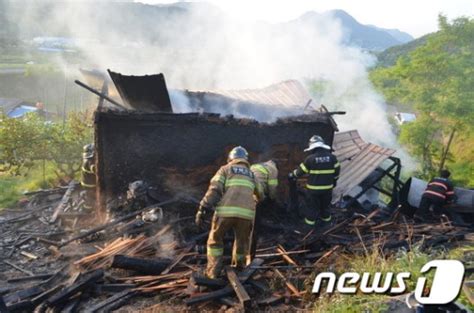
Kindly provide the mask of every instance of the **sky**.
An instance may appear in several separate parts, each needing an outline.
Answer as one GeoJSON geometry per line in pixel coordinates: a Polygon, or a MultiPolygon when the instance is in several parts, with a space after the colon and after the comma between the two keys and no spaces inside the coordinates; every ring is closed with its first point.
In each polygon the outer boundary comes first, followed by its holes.
{"type": "MultiPolygon", "coordinates": [[[[260,20],[272,23],[287,21],[298,17],[308,11],[324,12],[328,10],[337,9],[345,10],[363,24],[370,24],[385,28],[396,28],[409,33],[416,38],[437,30],[437,17],[440,12],[447,15],[449,19],[461,16],[474,16],[474,0],[352,0],[312,0],[208,0],[207,2],[214,4],[235,17],[251,20],[260,20]]],[[[134,1],[152,4],[164,4],[178,2],[166,0],[136,0],[134,1]]]]}

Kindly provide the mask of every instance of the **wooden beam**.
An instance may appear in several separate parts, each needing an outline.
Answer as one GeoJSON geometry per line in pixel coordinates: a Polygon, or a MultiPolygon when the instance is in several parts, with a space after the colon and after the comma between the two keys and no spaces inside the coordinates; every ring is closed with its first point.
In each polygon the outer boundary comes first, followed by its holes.
{"type": "Polygon", "coordinates": [[[250,297],[242,284],[239,279],[237,275],[233,269],[227,266],[226,271],[227,277],[229,281],[231,286],[234,290],[238,298],[240,303],[244,309],[244,310],[250,306],[250,301],[251,301],[250,297]]]}
{"type": "Polygon", "coordinates": [[[49,221],[51,223],[55,223],[60,213],[65,209],[71,198],[73,192],[77,184],[78,183],[73,180],[71,180],[66,191],[57,207],[55,208],[54,212],[49,221]]]}
{"type": "MultiPolygon", "coordinates": [[[[185,300],[184,301],[186,305],[192,305],[212,300],[217,299],[228,296],[234,294],[234,290],[230,285],[221,289],[201,295],[195,296],[185,300]]],[[[241,283],[245,283],[258,269],[254,267],[257,267],[264,263],[264,259],[255,258],[238,276],[241,283]]]]}
{"type": "Polygon", "coordinates": [[[170,262],[169,260],[161,259],[146,259],[133,257],[129,257],[124,255],[115,255],[112,262],[111,267],[114,268],[118,268],[136,271],[141,273],[153,275],[157,275],[161,274],[163,270],[169,266],[170,262]]]}

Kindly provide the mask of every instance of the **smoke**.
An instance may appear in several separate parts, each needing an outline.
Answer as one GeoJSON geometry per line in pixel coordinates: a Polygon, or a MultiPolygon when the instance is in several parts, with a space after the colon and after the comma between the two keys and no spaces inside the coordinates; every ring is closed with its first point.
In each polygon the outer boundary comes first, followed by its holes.
{"type": "MultiPolygon", "coordinates": [[[[314,105],[324,104],[330,110],[347,110],[346,116],[337,116],[336,120],[341,130],[358,129],[364,139],[386,146],[399,148],[387,118],[386,106],[381,96],[375,92],[368,78],[367,68],[375,61],[371,55],[361,50],[343,45],[344,33],[340,23],[329,14],[307,13],[298,19],[280,24],[256,23],[243,22],[227,16],[217,8],[205,3],[178,3],[170,5],[153,6],[136,3],[119,3],[107,1],[96,3],[71,1],[53,2],[40,1],[24,6],[19,23],[24,36],[33,36],[39,19],[59,35],[74,37],[84,58],[82,66],[104,69],[108,68],[126,74],[142,75],[161,72],[165,74],[168,86],[173,89],[189,89],[196,90],[258,88],[289,79],[297,79],[306,83],[315,100],[314,105]]],[[[266,108],[272,111],[272,115],[258,114],[259,109],[234,112],[228,108],[222,109],[216,108],[217,113],[233,113],[237,116],[255,117],[265,120],[301,112],[299,107],[292,110],[276,108],[266,108]]],[[[193,109],[184,93],[171,91],[171,96],[175,112],[186,112],[193,109]]]]}

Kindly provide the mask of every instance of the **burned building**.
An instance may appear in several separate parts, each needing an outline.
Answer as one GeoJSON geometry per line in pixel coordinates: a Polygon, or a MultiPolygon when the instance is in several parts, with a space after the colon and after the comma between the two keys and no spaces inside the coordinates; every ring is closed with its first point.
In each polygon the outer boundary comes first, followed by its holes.
{"type": "Polygon", "coordinates": [[[161,113],[147,114],[135,112],[124,113],[110,110],[96,112],[96,138],[98,161],[98,186],[102,197],[113,197],[124,192],[129,182],[140,179],[144,179],[169,194],[184,191],[189,194],[198,197],[204,193],[211,178],[218,168],[226,162],[227,153],[236,145],[243,145],[249,152],[252,163],[272,159],[277,161],[280,171],[280,180],[285,182],[287,173],[296,167],[304,157],[303,151],[309,137],[316,133],[320,134],[327,142],[332,143],[335,130],[330,122],[327,114],[318,113],[308,116],[291,118],[270,124],[209,114],[165,114],[161,113]]]}
{"type": "MultiPolygon", "coordinates": [[[[327,112],[313,112],[307,115],[301,115],[312,98],[297,81],[288,81],[262,89],[234,91],[209,91],[171,90],[171,101],[162,75],[138,76],[126,76],[109,71],[109,75],[114,84],[111,88],[103,87],[107,90],[117,90],[125,110],[104,105],[99,106],[95,119],[95,135],[97,154],[99,205],[104,207],[107,200],[123,194],[132,180],[144,179],[168,196],[181,192],[196,197],[202,196],[214,172],[225,162],[228,151],[236,144],[248,148],[252,162],[274,159],[279,163],[282,182],[286,179],[286,173],[294,168],[304,158],[303,151],[309,137],[316,133],[320,134],[328,143],[332,143],[334,134],[337,129],[335,122],[327,112]],[[268,123],[246,118],[255,115],[268,123]],[[171,113],[171,105],[176,112],[195,112],[191,113],[171,113]],[[290,118],[278,117],[296,115],[290,118]]],[[[284,198],[286,186],[282,184],[282,194],[284,198]]],[[[118,100],[115,93],[114,100],[118,100]]]]}
{"type": "Polygon", "coordinates": [[[95,136],[97,155],[99,206],[104,209],[107,201],[125,193],[129,183],[136,180],[146,180],[166,196],[182,193],[197,199],[203,195],[210,179],[217,169],[226,162],[227,153],[236,145],[243,145],[249,152],[252,163],[274,159],[279,166],[280,200],[286,200],[287,193],[286,174],[296,168],[305,157],[304,150],[310,137],[315,134],[320,135],[334,150],[341,162],[341,178],[335,191],[334,203],[348,194],[356,200],[369,189],[377,189],[376,183],[387,174],[394,178],[393,191],[376,190],[388,194],[395,194],[399,187],[400,161],[393,157],[394,150],[364,142],[356,131],[337,133],[338,129],[331,113],[323,106],[317,110],[311,106],[311,97],[299,82],[291,80],[260,89],[221,91],[168,90],[162,75],[138,76],[126,76],[108,71],[122,102],[122,108],[112,107],[101,102],[95,116],[95,136]],[[379,171],[377,176],[368,185],[358,186],[388,159],[393,164],[379,171]],[[249,117],[257,117],[258,121],[249,117]]]}

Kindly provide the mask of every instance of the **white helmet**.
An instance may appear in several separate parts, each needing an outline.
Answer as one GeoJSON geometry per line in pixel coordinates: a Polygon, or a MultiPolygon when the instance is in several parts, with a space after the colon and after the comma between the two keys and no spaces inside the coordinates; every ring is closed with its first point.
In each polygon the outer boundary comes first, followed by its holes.
{"type": "Polygon", "coordinates": [[[321,148],[329,150],[331,150],[330,146],[326,145],[322,137],[317,135],[315,135],[310,138],[308,146],[304,151],[307,152],[317,148],[321,148]]]}

